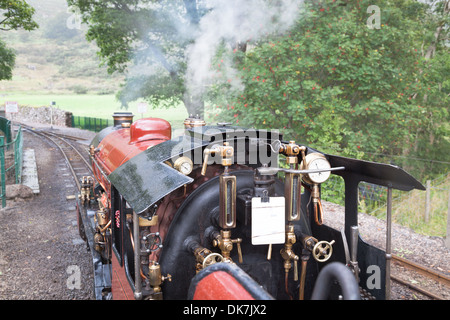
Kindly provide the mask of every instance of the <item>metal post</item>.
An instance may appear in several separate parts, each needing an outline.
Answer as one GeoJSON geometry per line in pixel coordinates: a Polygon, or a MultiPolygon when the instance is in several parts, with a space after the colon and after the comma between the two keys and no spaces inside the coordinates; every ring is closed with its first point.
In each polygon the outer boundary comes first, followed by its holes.
{"type": "Polygon", "coordinates": [[[358,185],[360,181],[356,177],[350,176],[345,178],[345,233],[346,239],[351,239],[351,226],[358,226],[358,185]]]}
{"type": "Polygon", "coordinates": [[[23,155],[23,140],[22,129],[23,128],[19,127],[18,133],[15,139],[14,144],[14,149],[15,169],[15,178],[16,184],[20,184],[21,182],[22,167],[23,155]]]}
{"type": "Polygon", "coordinates": [[[6,207],[6,183],[5,156],[5,152],[4,137],[0,137],[0,160],[1,180],[1,188],[2,208],[6,207]]]}
{"type": "Polygon", "coordinates": [[[387,192],[387,213],[386,220],[387,224],[386,237],[386,300],[390,300],[391,288],[390,278],[391,268],[390,262],[392,257],[391,252],[391,239],[392,217],[392,188],[393,187],[389,186],[387,192]]]}
{"type": "Polygon", "coordinates": [[[134,211],[133,213],[133,217],[134,249],[134,257],[135,291],[134,295],[136,300],[141,300],[142,298],[142,284],[140,272],[141,264],[140,253],[140,249],[141,243],[140,245],[139,224],[139,217],[134,211]]]}

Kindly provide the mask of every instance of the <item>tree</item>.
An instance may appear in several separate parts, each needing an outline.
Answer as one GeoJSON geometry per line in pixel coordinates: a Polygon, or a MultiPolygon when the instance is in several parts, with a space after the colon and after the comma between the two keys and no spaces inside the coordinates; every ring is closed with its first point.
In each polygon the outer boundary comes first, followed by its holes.
{"type": "MultiPolygon", "coordinates": [[[[0,30],[3,31],[22,29],[29,31],[36,29],[38,27],[37,23],[33,21],[33,15],[35,10],[25,2],[27,1],[19,0],[12,1],[8,0],[0,0],[0,30]]],[[[0,80],[10,80],[12,77],[12,70],[15,64],[15,55],[13,50],[7,47],[5,43],[0,40],[0,80]]]]}
{"type": "Polygon", "coordinates": [[[174,1],[126,0],[109,0],[103,1],[81,0],[68,0],[68,4],[80,10],[84,24],[88,24],[87,39],[91,41],[95,41],[99,49],[98,53],[110,73],[119,72],[127,73],[127,81],[118,95],[124,106],[129,102],[142,97],[148,100],[153,105],[170,105],[179,101],[184,102],[188,112],[194,114],[203,113],[203,101],[194,101],[186,92],[184,84],[184,76],[186,68],[185,54],[186,48],[192,41],[201,13],[195,0],[174,1]]]}
{"type": "Polygon", "coordinates": [[[431,159],[431,161],[423,161],[422,172],[448,172],[448,151],[450,147],[450,113],[448,109],[450,102],[450,83],[448,79],[450,72],[450,50],[448,44],[449,36],[450,0],[432,0],[425,19],[426,27],[424,31],[420,49],[422,58],[420,62],[420,75],[416,85],[423,88],[412,96],[420,109],[420,119],[414,131],[415,139],[404,152],[425,159],[431,159]]]}
{"type": "MultiPolygon", "coordinates": [[[[224,50],[223,54],[217,56],[218,61],[231,59],[240,72],[232,80],[225,74],[219,78],[211,93],[211,100],[215,102],[209,111],[213,117],[240,125],[279,129],[290,137],[328,152],[361,157],[376,155],[396,156],[395,161],[411,155],[416,149],[428,150],[429,157],[431,149],[422,145],[427,132],[433,127],[433,136],[445,136],[446,129],[448,138],[448,67],[449,61],[448,50],[442,41],[447,25],[440,20],[440,42],[431,36],[437,29],[431,18],[429,5],[414,0],[378,1],[377,5],[380,10],[379,26],[373,27],[369,22],[373,12],[367,9],[372,5],[372,1],[345,1],[324,0],[305,2],[304,10],[296,25],[281,37],[269,37],[263,41],[249,42],[251,49],[246,52],[224,50]],[[421,53],[421,46],[425,46],[428,41],[437,48],[436,56],[426,65],[421,53]],[[230,80],[241,81],[245,89],[236,91],[230,96],[230,80]],[[436,103],[434,109],[430,106],[425,112],[423,98],[428,94],[436,103]]],[[[217,73],[221,74],[220,67],[216,67],[217,73]]]]}
{"type": "Polygon", "coordinates": [[[145,97],[152,105],[171,105],[182,100],[189,114],[203,116],[204,107],[204,93],[210,85],[205,76],[209,71],[210,59],[222,44],[245,51],[245,46],[241,47],[243,37],[251,38],[265,32],[267,26],[285,26],[297,11],[285,10],[298,4],[302,0],[286,0],[282,1],[264,0],[239,0],[217,1],[193,0],[174,1],[166,0],[109,0],[105,1],[83,0],[68,0],[69,4],[80,10],[84,23],[88,24],[87,38],[92,41],[96,41],[100,56],[111,72],[125,72],[128,77],[118,97],[124,103],[145,97]]]}

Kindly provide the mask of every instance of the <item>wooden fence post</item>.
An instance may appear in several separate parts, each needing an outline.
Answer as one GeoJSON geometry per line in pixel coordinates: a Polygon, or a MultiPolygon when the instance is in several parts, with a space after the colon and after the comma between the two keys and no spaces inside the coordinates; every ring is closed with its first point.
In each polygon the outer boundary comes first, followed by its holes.
{"type": "Polygon", "coordinates": [[[448,203],[447,220],[447,228],[445,242],[446,247],[450,249],[450,188],[449,190],[448,199],[448,203]]]}
{"type": "Polygon", "coordinates": [[[426,192],[425,217],[425,223],[427,223],[429,222],[431,203],[431,181],[429,180],[427,180],[426,185],[426,192]]]}

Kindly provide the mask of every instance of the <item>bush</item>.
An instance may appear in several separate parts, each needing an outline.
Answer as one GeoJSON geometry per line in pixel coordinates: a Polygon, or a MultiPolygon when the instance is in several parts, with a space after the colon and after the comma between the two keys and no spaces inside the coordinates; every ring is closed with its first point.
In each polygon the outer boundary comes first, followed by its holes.
{"type": "Polygon", "coordinates": [[[70,88],[74,93],[79,94],[87,94],[88,92],[88,88],[84,87],[86,86],[80,85],[75,85],[70,88]]]}

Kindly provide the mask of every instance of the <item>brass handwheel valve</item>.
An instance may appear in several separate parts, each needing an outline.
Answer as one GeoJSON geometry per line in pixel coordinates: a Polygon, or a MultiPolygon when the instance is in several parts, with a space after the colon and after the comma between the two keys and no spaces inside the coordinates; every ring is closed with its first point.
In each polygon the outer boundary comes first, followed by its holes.
{"type": "Polygon", "coordinates": [[[333,239],[331,242],[323,241],[318,242],[314,247],[312,253],[315,260],[319,262],[326,262],[331,256],[333,252],[333,250],[332,246],[335,242],[333,239]]]}

